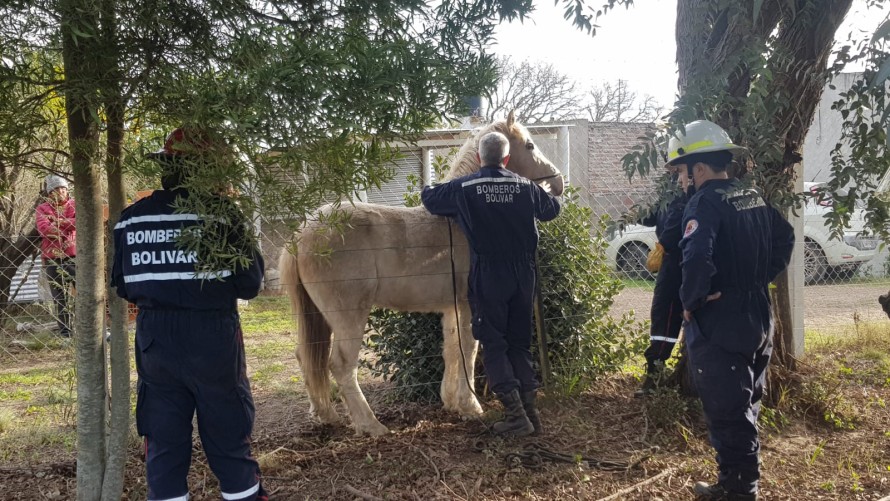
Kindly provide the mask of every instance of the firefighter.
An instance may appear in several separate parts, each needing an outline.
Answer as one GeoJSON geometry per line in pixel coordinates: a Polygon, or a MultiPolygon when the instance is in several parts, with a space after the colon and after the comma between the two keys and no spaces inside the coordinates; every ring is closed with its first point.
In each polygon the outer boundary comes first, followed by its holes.
{"type": "Polygon", "coordinates": [[[237,299],[253,299],[259,292],[263,276],[263,260],[254,245],[247,242],[247,221],[231,200],[219,195],[191,193],[187,186],[192,173],[213,162],[232,160],[224,144],[202,130],[177,128],[168,136],[162,149],[148,156],[162,165],[162,188],[124,210],[114,230],[115,254],[111,281],[118,294],[139,307],[136,327],[135,358],[139,377],[136,416],[138,433],[144,437],[149,500],[188,500],[187,476],[192,454],[192,421],[195,414],[202,444],[211,468],[218,479],[223,500],[266,500],[258,464],[251,455],[250,442],[255,410],[247,375],[237,299]],[[218,269],[203,265],[202,246],[192,251],[180,242],[180,236],[199,236],[215,241],[222,240],[248,259],[249,265],[218,269]],[[176,203],[192,196],[226,209],[210,217],[176,211],[176,203]]]}
{"type": "MultiPolygon", "coordinates": [[[[682,236],[682,221],[686,200],[685,192],[672,199],[665,208],[660,208],[653,214],[641,220],[641,224],[655,227],[658,248],[655,252],[661,255],[661,262],[658,267],[650,314],[650,344],[643,354],[646,360],[646,374],[642,387],[635,392],[635,397],[642,397],[652,393],[663,376],[664,364],[670,358],[682,325],[682,306],[679,295],[681,276],[679,243],[682,236]]],[[[674,183],[679,182],[676,167],[668,166],[669,173],[674,183]]]]}
{"type": "Polygon", "coordinates": [[[697,498],[703,500],[756,500],[759,477],[759,443],[757,423],[766,372],[772,350],[773,323],[768,286],[788,265],[794,243],[793,228],[776,209],[767,204],[758,190],[737,185],[726,173],[734,155],[744,153],[744,149],[734,144],[724,130],[712,122],[701,120],[685,125],[685,134],[679,133],[669,141],[669,163],[688,175],[695,189],[686,206],[683,223],[681,300],[684,308],[684,325],[691,375],[702,402],[711,442],[717,453],[718,477],[714,484],[699,482],[693,487],[697,498]]]}
{"type": "Polygon", "coordinates": [[[493,425],[493,432],[503,435],[523,436],[542,431],[536,400],[537,381],[530,354],[533,301],[536,275],[535,254],[538,242],[538,233],[535,220],[548,221],[556,218],[560,209],[557,199],[549,194],[549,185],[545,182],[540,186],[506,169],[509,159],[509,141],[502,133],[492,132],[480,137],[478,159],[482,167],[478,172],[434,187],[426,187],[422,193],[422,204],[433,214],[455,218],[467,237],[471,251],[468,294],[472,315],[473,335],[483,346],[483,362],[492,390],[504,405],[505,419],[493,425]]]}

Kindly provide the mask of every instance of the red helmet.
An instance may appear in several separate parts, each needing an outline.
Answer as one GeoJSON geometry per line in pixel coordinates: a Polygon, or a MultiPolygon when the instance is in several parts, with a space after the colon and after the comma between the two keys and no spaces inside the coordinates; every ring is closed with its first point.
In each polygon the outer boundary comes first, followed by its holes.
{"type": "Polygon", "coordinates": [[[220,139],[212,137],[206,130],[194,128],[179,127],[173,130],[166,138],[163,148],[155,152],[148,154],[148,158],[160,161],[167,160],[181,156],[196,155],[201,155],[211,153],[219,154],[224,148],[225,143],[220,139]]]}

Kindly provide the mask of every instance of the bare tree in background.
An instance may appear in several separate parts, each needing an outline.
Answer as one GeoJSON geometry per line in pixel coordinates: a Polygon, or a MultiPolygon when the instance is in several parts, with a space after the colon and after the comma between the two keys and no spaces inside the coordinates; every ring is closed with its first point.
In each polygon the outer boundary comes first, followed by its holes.
{"type": "Polygon", "coordinates": [[[627,81],[619,79],[615,85],[605,81],[601,86],[591,88],[587,94],[588,103],[586,108],[590,120],[596,122],[654,122],[661,114],[664,109],[653,97],[648,94],[641,96],[629,89],[627,81]]]}
{"type": "Polygon", "coordinates": [[[489,97],[489,105],[485,118],[489,121],[505,116],[510,110],[514,110],[518,121],[523,123],[530,124],[546,121],[565,120],[583,117],[584,107],[582,97],[575,82],[567,76],[559,72],[553,65],[525,60],[518,64],[514,63],[510,57],[498,57],[496,64],[499,80],[496,89],[489,97]]]}

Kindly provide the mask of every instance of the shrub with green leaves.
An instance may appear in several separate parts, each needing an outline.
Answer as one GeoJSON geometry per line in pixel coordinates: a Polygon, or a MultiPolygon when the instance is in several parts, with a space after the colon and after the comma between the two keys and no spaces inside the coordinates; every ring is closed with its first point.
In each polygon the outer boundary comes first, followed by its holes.
{"type": "Polygon", "coordinates": [[[604,217],[594,228],[591,209],[578,202],[577,189],[569,188],[563,196],[561,215],[556,220],[538,225],[541,235],[538,256],[544,322],[548,340],[548,351],[554,390],[568,394],[573,394],[587,389],[596,378],[619,369],[631,358],[642,353],[647,341],[645,325],[635,321],[632,312],[615,319],[608,313],[615,297],[623,287],[622,282],[615,277],[605,258],[607,242],[603,236],[607,221],[604,217]]]}

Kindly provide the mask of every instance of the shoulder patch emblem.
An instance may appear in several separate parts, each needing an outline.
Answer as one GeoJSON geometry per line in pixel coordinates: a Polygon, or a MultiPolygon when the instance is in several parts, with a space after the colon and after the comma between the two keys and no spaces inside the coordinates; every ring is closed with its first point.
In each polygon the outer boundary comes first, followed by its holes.
{"type": "Polygon", "coordinates": [[[698,228],[698,223],[694,218],[688,221],[685,229],[683,237],[686,238],[692,235],[698,228]]]}

